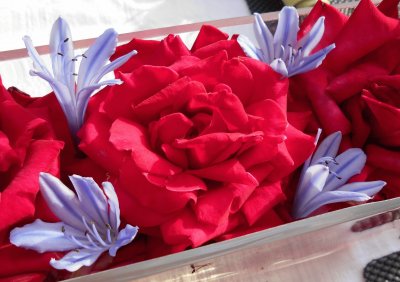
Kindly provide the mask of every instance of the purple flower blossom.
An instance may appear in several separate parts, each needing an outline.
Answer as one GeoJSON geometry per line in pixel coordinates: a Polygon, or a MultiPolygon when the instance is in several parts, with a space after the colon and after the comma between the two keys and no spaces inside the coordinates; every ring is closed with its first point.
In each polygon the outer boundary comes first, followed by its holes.
{"type": "Polygon", "coordinates": [[[72,272],[83,266],[91,266],[103,252],[108,251],[111,256],[115,256],[119,248],[130,243],[135,237],[138,231],[138,227],[134,227],[128,224],[124,229],[118,231],[120,224],[120,212],[118,199],[111,182],[103,182],[103,191],[92,178],[75,175],[69,177],[74,186],[77,196],[57,178],[47,173],[40,173],[40,190],[51,210],[62,222],[48,223],[38,219],[33,222],[22,227],[13,229],[10,234],[10,242],[14,245],[39,252],[70,251],[60,260],[51,259],[50,264],[57,269],[65,269],[72,272]]]}
{"type": "Polygon", "coordinates": [[[33,61],[34,70],[29,71],[31,75],[40,77],[48,82],[53,90],[67,119],[70,130],[74,138],[83,123],[86,109],[89,99],[95,90],[105,85],[122,84],[121,80],[115,79],[100,81],[103,76],[117,68],[123,64],[131,57],[138,52],[133,51],[123,56],[108,64],[106,64],[110,57],[115,51],[118,35],[113,29],[109,29],[104,32],[84,54],[75,56],[73,49],[73,43],[69,27],[66,21],[59,17],[53,25],[50,38],[50,48],[53,74],[49,70],[44,64],[35,48],[30,37],[26,36],[23,39],[29,55],[33,61]],[[81,59],[78,73],[75,73],[75,63],[80,57],[81,59]]]}
{"type": "Polygon", "coordinates": [[[324,17],[320,17],[312,28],[309,33],[304,36],[301,40],[297,41],[297,34],[299,30],[299,16],[295,8],[286,6],[281,11],[279,15],[279,19],[276,31],[274,35],[272,34],[259,14],[255,13],[255,18],[254,29],[257,41],[260,48],[258,48],[246,37],[242,35],[238,36],[238,41],[244,51],[248,56],[264,62],[268,64],[277,72],[287,77],[302,73],[307,72],[316,68],[320,65],[330,51],[336,47],[334,43],[316,52],[311,54],[312,50],[317,46],[324,33],[324,17]]]}
{"type": "Polygon", "coordinates": [[[302,218],[307,216],[324,205],[332,203],[351,201],[362,202],[369,200],[387,184],[383,181],[355,182],[346,184],[349,179],[353,176],[360,173],[366,162],[366,155],[360,148],[351,148],[336,156],[339,148],[342,136],[339,131],[328,136],[319,146],[313,155],[308,159],[304,165],[297,189],[294,203],[293,214],[294,218],[302,218]]]}

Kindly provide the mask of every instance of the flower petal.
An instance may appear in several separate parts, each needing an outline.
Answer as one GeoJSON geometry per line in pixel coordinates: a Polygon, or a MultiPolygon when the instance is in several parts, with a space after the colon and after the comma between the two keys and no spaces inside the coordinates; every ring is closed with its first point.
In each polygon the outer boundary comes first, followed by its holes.
{"type": "Polygon", "coordinates": [[[324,157],[330,157],[335,158],[337,154],[342,138],[342,135],[340,131],[338,131],[331,134],[324,139],[318,147],[313,156],[310,164],[312,165],[318,163],[319,159],[323,158],[324,157]]]}
{"type": "Polygon", "coordinates": [[[306,207],[303,208],[300,214],[298,214],[297,218],[302,218],[307,216],[314,211],[319,208],[327,204],[333,203],[344,202],[352,201],[361,202],[367,201],[371,199],[367,194],[357,192],[345,191],[329,191],[320,194],[309,202],[306,207]]]}
{"type": "Polygon", "coordinates": [[[282,59],[278,58],[278,59],[273,60],[270,65],[272,69],[286,77],[290,76],[289,75],[288,70],[285,63],[282,59]]]}
{"type": "Polygon", "coordinates": [[[120,223],[120,210],[118,198],[113,186],[110,182],[103,182],[102,185],[105,193],[108,199],[109,209],[110,207],[109,214],[109,220],[110,224],[113,229],[114,230],[118,230],[120,223]]]}
{"type": "Polygon", "coordinates": [[[70,29],[67,22],[63,18],[59,17],[54,23],[51,31],[50,40],[50,44],[51,57],[53,72],[55,79],[63,84],[68,87],[70,93],[75,93],[75,80],[73,74],[75,70],[75,65],[73,47],[73,43],[71,35],[70,29]]]}
{"type": "Polygon", "coordinates": [[[298,47],[301,47],[304,56],[308,56],[311,52],[314,49],[321,39],[324,33],[325,28],[324,25],[325,17],[321,16],[316,22],[313,26],[311,30],[298,42],[298,47]]]}
{"type": "Polygon", "coordinates": [[[291,69],[289,75],[292,76],[309,71],[318,67],[322,62],[330,51],[331,51],[335,48],[335,44],[332,44],[328,46],[309,56],[305,57],[299,65],[291,69]]]}
{"type": "Polygon", "coordinates": [[[50,72],[45,65],[40,56],[34,47],[31,38],[28,36],[24,36],[23,39],[25,45],[29,56],[33,61],[34,68],[40,72],[42,72],[48,76],[48,77],[52,77],[51,73],[50,72]]]}
{"type": "Polygon", "coordinates": [[[256,39],[262,51],[263,57],[264,57],[262,61],[263,61],[268,64],[272,62],[274,58],[274,47],[273,45],[274,39],[270,31],[263,20],[260,14],[256,13],[254,14],[255,18],[254,29],[256,39]]]}
{"type": "Polygon", "coordinates": [[[114,29],[107,29],[101,36],[97,38],[93,45],[85,52],[85,55],[79,67],[77,89],[81,89],[93,83],[93,79],[96,78],[99,71],[106,63],[109,59],[111,55],[115,52],[115,48],[117,43],[117,34],[114,29]]]}
{"type": "Polygon", "coordinates": [[[293,7],[285,6],[279,14],[279,18],[277,28],[274,35],[274,58],[283,58],[285,54],[283,55],[281,45],[285,48],[288,46],[295,46],[297,41],[297,33],[299,30],[299,16],[296,9],[293,7]]]}
{"type": "Polygon", "coordinates": [[[138,53],[135,49],[127,54],[124,55],[120,57],[108,64],[102,67],[98,72],[97,76],[92,79],[92,83],[96,83],[109,72],[113,71],[118,68],[130,59],[130,58],[138,53]]]}
{"type": "Polygon", "coordinates": [[[62,183],[59,179],[55,177],[50,174],[41,172],[39,180],[41,192],[49,207],[54,214],[61,220],[65,223],[76,228],[80,230],[86,230],[81,217],[86,215],[82,210],[78,199],[72,191],[62,183]]]}
{"type": "MultiPolygon", "coordinates": [[[[245,54],[249,57],[262,61],[264,61],[263,55],[261,49],[259,49],[251,42],[249,38],[243,35],[239,35],[237,38],[237,41],[243,50],[245,54]]],[[[272,38],[271,41],[272,43],[272,38]]]]}
{"type": "Polygon", "coordinates": [[[333,164],[328,164],[331,171],[335,172],[335,174],[331,174],[328,179],[324,188],[324,191],[329,191],[334,190],[343,185],[353,176],[360,173],[365,164],[366,160],[366,155],[361,149],[357,148],[352,148],[347,150],[335,158],[338,164],[339,165],[333,164]]]}
{"type": "Polygon", "coordinates": [[[381,190],[386,184],[386,182],[382,181],[372,181],[368,182],[357,182],[351,183],[344,185],[337,189],[337,191],[348,191],[362,193],[372,197],[373,196],[381,190]]]}
{"type": "Polygon", "coordinates": [[[119,248],[128,244],[136,237],[139,228],[137,226],[135,227],[132,226],[128,224],[127,223],[126,227],[119,232],[117,239],[113,245],[109,250],[109,254],[114,257],[119,248]]]}
{"type": "Polygon", "coordinates": [[[89,266],[93,264],[98,258],[102,254],[103,250],[101,251],[93,251],[85,249],[78,249],[70,252],[61,259],[59,260],[51,259],[50,264],[55,268],[60,270],[64,269],[68,271],[73,272],[77,270],[83,266],[89,266]]]}
{"type": "Polygon", "coordinates": [[[90,177],[82,177],[78,175],[74,175],[69,177],[71,182],[74,186],[76,192],[80,203],[80,207],[89,215],[90,219],[96,222],[100,226],[104,227],[109,223],[108,214],[108,206],[107,199],[103,192],[94,180],[90,177]]]}
{"type": "Polygon", "coordinates": [[[327,179],[329,175],[329,168],[324,165],[317,164],[309,167],[305,172],[301,179],[301,182],[298,187],[296,193],[294,204],[293,214],[295,218],[300,218],[305,208],[309,203],[311,201],[320,194],[323,189],[327,179]]]}
{"type": "Polygon", "coordinates": [[[61,222],[55,223],[46,223],[39,219],[38,219],[31,223],[19,228],[14,228],[10,233],[10,242],[16,246],[37,251],[39,253],[55,251],[66,251],[80,247],[79,245],[70,240],[65,236],[65,232],[71,233],[77,235],[81,233],[79,231],[61,222]]]}

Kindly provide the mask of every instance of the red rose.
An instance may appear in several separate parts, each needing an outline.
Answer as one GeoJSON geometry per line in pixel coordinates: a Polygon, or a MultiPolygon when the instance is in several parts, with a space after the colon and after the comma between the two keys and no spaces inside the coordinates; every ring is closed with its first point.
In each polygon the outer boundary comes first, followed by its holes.
{"type": "Polygon", "coordinates": [[[326,30],[319,48],[334,42],[337,47],[331,52],[318,70],[293,78],[290,83],[292,99],[308,97],[311,107],[304,103],[303,110],[308,108],[314,112],[317,121],[327,135],[338,130],[344,132],[346,142],[344,147],[360,147],[366,149],[368,166],[365,170],[368,179],[373,180],[380,179],[386,181],[387,185],[376,198],[400,196],[398,189],[400,167],[397,159],[399,153],[398,149],[400,145],[400,101],[398,97],[400,93],[400,56],[399,52],[400,38],[400,22],[398,18],[398,0],[384,0],[377,8],[370,0],[362,0],[352,15],[348,18],[331,6],[319,2],[314,8],[301,27],[301,32],[305,33],[320,16],[326,16],[325,24],[326,30]]]}
{"type": "MultiPolygon", "coordinates": [[[[313,149],[313,137],[304,134],[287,122],[286,103],[288,80],[283,78],[264,63],[245,57],[235,39],[229,41],[226,35],[212,27],[206,26],[201,30],[192,50],[188,50],[178,36],[171,35],[161,41],[134,40],[118,48],[114,56],[119,56],[135,48],[139,53],[124,65],[116,75],[125,82],[120,86],[104,89],[92,99],[87,112],[87,119],[80,132],[80,148],[109,173],[119,196],[123,218],[130,223],[141,227],[141,232],[155,238],[160,237],[177,251],[190,246],[198,246],[212,239],[227,238],[283,223],[274,210],[285,198],[281,188],[281,180],[305,161],[313,149]]],[[[300,121],[296,126],[302,126],[300,121]]]]}
{"type": "Polygon", "coordinates": [[[16,248],[9,243],[8,237],[11,229],[31,221],[38,216],[45,216],[48,211],[42,200],[38,195],[39,187],[39,172],[59,173],[59,161],[58,156],[63,146],[62,142],[53,140],[53,134],[48,124],[45,120],[38,118],[15,102],[10,94],[2,85],[0,79],[0,259],[3,264],[0,271],[0,277],[8,277],[22,275],[17,278],[44,279],[42,272],[50,269],[48,262],[52,254],[42,255],[34,252],[16,248]]]}

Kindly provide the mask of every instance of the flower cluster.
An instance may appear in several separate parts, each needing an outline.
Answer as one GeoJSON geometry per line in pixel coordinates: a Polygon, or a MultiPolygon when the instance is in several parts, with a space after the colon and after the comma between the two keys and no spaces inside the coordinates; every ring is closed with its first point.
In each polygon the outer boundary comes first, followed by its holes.
{"type": "Polygon", "coordinates": [[[50,39],[52,72],[45,66],[28,36],[23,39],[35,66],[31,73],[49,82],[54,92],[35,99],[14,87],[0,89],[0,258],[4,264],[0,271],[0,276],[8,279],[31,280],[62,279],[70,277],[66,271],[88,273],[177,252],[284,224],[312,215],[363,202],[399,196],[400,118],[399,82],[400,70],[399,44],[400,26],[397,10],[398,0],[385,0],[376,8],[370,0],[362,0],[351,17],[344,16],[332,6],[319,2],[300,25],[296,9],[287,6],[281,11],[276,32],[273,36],[259,14],[255,15],[254,31],[258,42],[252,42],[242,35],[232,37],[211,26],[203,26],[190,50],[177,35],[170,35],[160,41],[135,39],[116,48],[117,33],[111,29],[105,31],[85,53],[74,56],[72,38],[67,23],[61,18],[54,23],[50,39]],[[113,71],[116,79],[102,81],[103,75],[113,71]]]}

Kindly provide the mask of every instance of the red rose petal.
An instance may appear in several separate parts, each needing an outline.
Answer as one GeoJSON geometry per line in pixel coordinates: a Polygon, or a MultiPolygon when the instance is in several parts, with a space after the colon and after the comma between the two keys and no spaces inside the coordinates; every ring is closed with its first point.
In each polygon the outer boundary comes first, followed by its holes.
{"type": "Polygon", "coordinates": [[[285,111],[286,109],[287,98],[288,88],[288,79],[284,77],[280,74],[274,71],[269,65],[257,60],[250,58],[240,58],[241,62],[246,66],[251,73],[253,77],[254,82],[250,85],[248,85],[249,89],[250,96],[248,102],[245,106],[255,103],[268,99],[271,99],[277,102],[281,108],[285,111]]]}
{"type": "Polygon", "coordinates": [[[153,120],[157,120],[162,113],[167,114],[182,111],[188,100],[198,93],[204,93],[205,91],[204,87],[199,83],[191,80],[187,77],[183,77],[158,92],[154,92],[149,98],[134,106],[133,111],[137,119],[143,123],[147,123],[153,120]]]}
{"type": "Polygon", "coordinates": [[[351,130],[351,125],[350,123],[334,100],[330,96],[326,94],[325,90],[327,83],[326,73],[321,68],[292,78],[290,82],[296,84],[296,88],[303,91],[308,96],[312,106],[312,108],[322,126],[323,131],[327,134],[330,134],[337,131],[341,131],[343,135],[348,134],[351,130]]]}
{"type": "Polygon", "coordinates": [[[349,117],[349,118],[352,123],[353,127],[353,131],[351,135],[352,143],[353,147],[362,148],[367,140],[369,136],[371,130],[369,125],[367,121],[363,118],[363,112],[364,104],[360,97],[354,97],[345,102],[344,108],[349,117]]]}
{"type": "Polygon", "coordinates": [[[188,172],[195,175],[207,179],[227,183],[234,183],[250,185],[258,185],[257,180],[250,174],[246,171],[239,161],[232,159],[206,168],[194,170],[189,170],[188,172]]]}
{"type": "MultiPolygon", "coordinates": [[[[127,160],[121,168],[117,184],[119,190],[123,190],[133,198],[142,206],[158,213],[167,215],[167,214],[176,212],[184,208],[189,201],[196,201],[196,193],[192,191],[173,191],[169,190],[164,186],[156,186],[149,182],[147,178],[143,176],[143,173],[132,160],[127,160]]],[[[146,215],[142,213],[141,216],[146,218],[146,215]]]]}
{"type": "Polygon", "coordinates": [[[0,231],[1,236],[5,236],[3,232],[7,230],[15,224],[24,220],[32,219],[35,212],[35,202],[36,196],[39,190],[39,173],[44,172],[53,171],[54,165],[58,165],[58,161],[56,164],[54,161],[58,156],[63,146],[63,142],[48,140],[34,140],[27,148],[27,153],[23,165],[13,178],[9,184],[5,187],[1,193],[0,206],[0,231]]]}
{"type": "Polygon", "coordinates": [[[378,5],[378,9],[387,16],[390,17],[397,19],[399,18],[399,14],[398,10],[399,0],[384,0],[378,5]]]}
{"type": "Polygon", "coordinates": [[[371,126],[372,134],[377,140],[380,144],[390,146],[400,146],[400,124],[387,121],[395,121],[400,120],[400,109],[396,108],[391,105],[383,103],[367,96],[363,95],[362,97],[366,104],[369,110],[368,119],[371,126]]]}
{"type": "Polygon", "coordinates": [[[400,173],[400,152],[395,151],[386,149],[382,147],[375,145],[367,145],[366,149],[367,159],[367,163],[372,166],[386,170],[391,172],[400,173]]]}
{"type": "Polygon", "coordinates": [[[147,135],[145,129],[140,125],[131,121],[116,119],[113,123],[110,129],[110,142],[119,150],[131,151],[131,157],[135,164],[148,179],[150,181],[157,181],[151,177],[153,176],[162,178],[166,178],[181,171],[181,168],[178,167],[169,162],[150,149],[147,139],[147,135]]]}
{"type": "Polygon", "coordinates": [[[189,192],[199,190],[207,190],[207,187],[205,183],[199,178],[193,175],[186,173],[180,173],[172,176],[167,180],[165,185],[166,189],[171,190],[169,191],[184,192],[189,192]]]}
{"type": "Polygon", "coordinates": [[[198,62],[198,63],[180,71],[180,76],[187,76],[194,80],[202,83],[208,92],[212,91],[216,85],[220,83],[220,78],[222,74],[224,64],[228,58],[226,51],[223,50],[213,56],[209,57],[198,62]]]}
{"type": "Polygon", "coordinates": [[[118,72],[130,72],[144,65],[164,66],[168,66],[172,64],[182,56],[190,55],[189,51],[179,36],[170,35],[160,41],[136,39],[136,38],[126,44],[117,47],[115,53],[110,57],[111,61],[132,51],[137,49],[138,54],[132,57],[124,64],[115,71],[118,72]]]}
{"type": "Polygon", "coordinates": [[[254,185],[228,184],[218,188],[210,190],[199,198],[196,204],[193,208],[199,222],[204,224],[218,226],[227,221],[230,214],[235,213],[239,210],[249,197],[253,193],[254,189],[259,189],[254,185]]]}
{"type": "Polygon", "coordinates": [[[262,141],[263,136],[262,132],[258,131],[250,134],[234,133],[222,133],[224,132],[202,135],[192,139],[178,139],[174,142],[173,147],[181,149],[186,149],[188,153],[190,165],[194,168],[200,168],[224,161],[240,150],[241,150],[244,145],[247,148],[256,144],[262,141]]]}
{"type": "Polygon", "coordinates": [[[178,79],[178,74],[174,71],[167,67],[151,66],[145,65],[128,74],[124,74],[120,73],[117,78],[122,80],[124,84],[111,87],[107,96],[104,101],[104,111],[112,118],[124,117],[129,118],[133,116],[132,106],[137,105],[154,94],[163,89],[178,79]]]}
{"type": "Polygon", "coordinates": [[[192,112],[196,112],[205,109],[212,112],[213,119],[218,119],[222,121],[225,125],[228,131],[231,132],[240,131],[246,128],[248,124],[248,117],[246,111],[245,111],[241,102],[237,96],[225,90],[213,93],[201,94],[195,95],[190,101],[188,107],[188,111],[192,112]]]}
{"type": "Polygon", "coordinates": [[[325,60],[324,65],[329,67],[332,71],[338,72],[342,71],[352,63],[356,61],[375,49],[392,39],[396,38],[399,34],[398,29],[398,20],[386,16],[379,11],[370,0],[361,0],[359,4],[343,28],[335,39],[336,48],[332,50],[325,60]]]}
{"type": "Polygon", "coordinates": [[[162,117],[158,120],[149,124],[150,140],[153,148],[157,148],[162,144],[168,144],[172,143],[175,139],[184,138],[193,126],[193,122],[189,119],[182,113],[173,113],[162,117]]]}
{"type": "Polygon", "coordinates": [[[110,133],[111,121],[105,114],[99,113],[94,113],[88,117],[78,134],[81,140],[79,147],[82,151],[86,153],[90,158],[107,171],[113,174],[118,174],[118,170],[122,163],[124,158],[128,155],[126,152],[122,152],[110,142],[110,133]]]}
{"type": "Polygon", "coordinates": [[[330,96],[334,98],[336,102],[340,103],[350,97],[359,93],[363,88],[367,87],[371,80],[374,81],[373,77],[390,74],[400,62],[400,56],[397,48],[400,43],[400,40],[392,40],[367,56],[359,63],[342,74],[334,78],[329,84],[326,89],[330,96]]]}
{"type": "Polygon", "coordinates": [[[195,52],[198,49],[206,46],[219,41],[228,39],[228,34],[227,34],[212,26],[208,25],[203,25],[200,29],[199,33],[192,47],[191,52],[195,52]]]}
{"type": "Polygon", "coordinates": [[[257,187],[257,188],[245,203],[241,209],[249,225],[253,224],[266,213],[267,213],[275,206],[286,199],[283,193],[279,182],[272,183],[274,184],[269,184],[257,187]]]}

